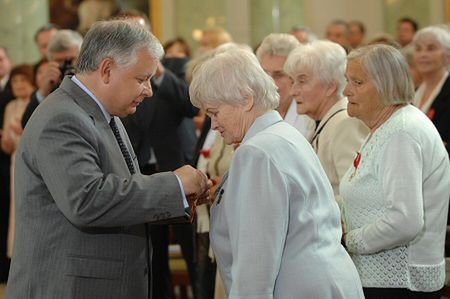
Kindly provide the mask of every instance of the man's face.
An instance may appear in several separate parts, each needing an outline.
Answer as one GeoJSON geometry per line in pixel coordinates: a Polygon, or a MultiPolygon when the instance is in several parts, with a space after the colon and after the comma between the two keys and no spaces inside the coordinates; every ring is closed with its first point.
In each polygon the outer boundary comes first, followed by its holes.
{"type": "Polygon", "coordinates": [[[49,53],[49,59],[50,61],[54,61],[61,65],[67,60],[69,59],[71,60],[73,65],[74,65],[79,55],[79,48],[75,47],[62,52],[55,52],[49,53]]]}
{"type": "Polygon", "coordinates": [[[52,30],[44,31],[42,32],[37,35],[36,41],[37,45],[41,58],[42,59],[46,58],[47,56],[47,48],[50,41],[56,33],[57,31],[57,29],[50,29],[52,30]]]}
{"type": "Polygon", "coordinates": [[[145,98],[153,95],[150,79],[155,74],[158,62],[158,59],[146,49],[142,49],[136,52],[136,59],[132,65],[126,67],[119,65],[113,61],[108,72],[107,80],[105,89],[108,98],[101,99],[110,114],[115,115],[120,117],[124,117],[135,112],[137,107],[145,98]]]}
{"type": "Polygon", "coordinates": [[[278,92],[280,96],[280,102],[278,110],[280,110],[284,115],[292,102],[292,97],[290,94],[290,90],[292,86],[292,81],[290,77],[284,72],[283,68],[287,58],[286,56],[267,55],[263,55],[261,59],[260,63],[264,71],[273,78],[278,88],[278,92]]]}
{"type": "Polygon", "coordinates": [[[350,45],[352,48],[356,48],[362,44],[364,37],[364,33],[363,33],[358,25],[353,24],[353,25],[350,26],[350,32],[349,41],[350,45]]]}
{"type": "Polygon", "coordinates": [[[12,65],[11,66],[11,62],[4,49],[0,48],[0,79],[4,79],[3,78],[10,73],[12,65]]]}
{"type": "Polygon", "coordinates": [[[327,27],[326,38],[331,41],[339,44],[342,46],[346,47],[348,44],[348,37],[347,30],[345,26],[340,24],[332,24],[327,27]]]}
{"type": "Polygon", "coordinates": [[[402,46],[405,46],[410,43],[413,39],[415,34],[415,31],[413,25],[409,22],[402,22],[398,24],[397,33],[397,38],[399,42],[402,46]]]}

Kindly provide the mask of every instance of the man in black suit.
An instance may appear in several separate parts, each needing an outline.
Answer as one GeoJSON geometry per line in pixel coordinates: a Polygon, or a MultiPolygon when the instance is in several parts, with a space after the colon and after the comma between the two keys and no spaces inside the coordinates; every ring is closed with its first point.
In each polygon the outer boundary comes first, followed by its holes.
{"type": "Polygon", "coordinates": [[[58,87],[61,82],[64,75],[73,74],[73,70],[69,67],[75,63],[80,51],[82,40],[83,40],[80,34],[72,30],[58,30],[48,44],[47,53],[48,61],[41,64],[37,70],[36,77],[36,82],[38,90],[32,94],[31,100],[26,109],[22,118],[22,125],[24,129],[25,126],[32,114],[39,104],[54,90],[58,87]]]}
{"type": "MultiPolygon", "coordinates": [[[[180,132],[184,118],[196,116],[199,110],[191,105],[188,95],[188,86],[186,82],[177,76],[172,71],[160,64],[155,78],[152,82],[153,96],[143,101],[137,108],[136,113],[125,118],[123,122],[137,156],[141,170],[145,174],[151,174],[157,172],[173,170],[187,163],[183,148],[180,132]]],[[[171,289],[170,272],[168,262],[168,225],[151,225],[151,234],[153,249],[152,267],[153,271],[153,299],[159,299],[171,298],[171,289]]],[[[191,281],[195,281],[194,251],[193,246],[194,241],[193,226],[189,224],[175,224],[172,228],[180,245],[187,264],[191,281]]]]}
{"type": "MultiPolygon", "coordinates": [[[[5,153],[0,148],[0,227],[0,282],[6,282],[8,276],[10,260],[6,255],[7,236],[9,219],[10,199],[10,155],[5,153]]],[[[11,70],[12,64],[7,52],[6,48],[0,45],[0,142],[1,140],[3,125],[3,119],[6,105],[13,99],[10,80],[9,79],[9,74],[11,70]]]]}

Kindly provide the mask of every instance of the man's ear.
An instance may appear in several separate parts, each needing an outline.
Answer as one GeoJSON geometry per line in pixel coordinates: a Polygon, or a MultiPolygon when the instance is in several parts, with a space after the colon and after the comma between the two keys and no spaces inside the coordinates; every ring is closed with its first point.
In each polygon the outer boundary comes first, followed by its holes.
{"type": "Polygon", "coordinates": [[[114,61],[110,58],[104,58],[100,64],[99,69],[101,79],[104,84],[108,84],[110,82],[113,68],[114,68],[114,61]]]}
{"type": "Polygon", "coordinates": [[[245,100],[244,109],[245,111],[249,111],[253,108],[254,104],[254,97],[251,95],[249,95],[245,100]]]}

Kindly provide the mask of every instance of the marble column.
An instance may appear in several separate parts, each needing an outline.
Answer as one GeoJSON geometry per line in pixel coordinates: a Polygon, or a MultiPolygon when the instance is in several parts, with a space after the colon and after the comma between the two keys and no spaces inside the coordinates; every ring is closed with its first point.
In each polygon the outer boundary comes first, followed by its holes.
{"type": "Polygon", "coordinates": [[[34,41],[34,35],[37,29],[48,22],[49,18],[48,0],[0,0],[0,44],[7,47],[10,56],[15,64],[26,63],[35,63],[39,58],[38,50],[34,41]]]}

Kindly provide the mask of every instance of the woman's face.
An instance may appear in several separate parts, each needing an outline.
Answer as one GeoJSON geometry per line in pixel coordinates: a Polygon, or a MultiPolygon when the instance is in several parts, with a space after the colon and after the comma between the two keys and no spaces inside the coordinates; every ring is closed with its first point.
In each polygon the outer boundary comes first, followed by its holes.
{"type": "Polygon", "coordinates": [[[418,71],[422,76],[433,75],[434,73],[442,71],[446,69],[450,60],[449,56],[443,46],[434,38],[430,36],[424,36],[417,41],[415,45],[414,59],[416,63],[416,67],[418,71]]]}
{"type": "Polygon", "coordinates": [[[324,115],[328,111],[324,111],[326,106],[327,94],[329,92],[328,87],[324,86],[316,75],[309,71],[303,71],[295,75],[293,79],[293,84],[291,88],[291,94],[294,98],[297,103],[297,112],[300,114],[305,114],[316,120],[320,120],[324,115]]]}
{"type": "Polygon", "coordinates": [[[367,124],[371,124],[371,123],[377,114],[384,106],[376,88],[372,80],[362,66],[361,59],[354,60],[350,60],[347,65],[346,77],[348,82],[343,94],[348,97],[348,102],[347,111],[349,116],[358,118],[367,124]]]}
{"type": "Polygon", "coordinates": [[[34,90],[34,87],[32,83],[28,80],[26,76],[21,74],[17,74],[12,77],[11,81],[11,85],[13,93],[16,98],[25,99],[30,99],[32,94],[34,90]]]}
{"type": "Polygon", "coordinates": [[[220,103],[216,105],[214,104],[206,104],[204,107],[206,113],[211,119],[211,128],[218,131],[220,133],[226,144],[231,144],[240,143],[244,137],[249,127],[248,124],[248,119],[245,106],[237,105],[233,105],[220,103]]]}

